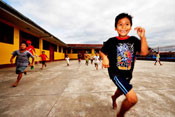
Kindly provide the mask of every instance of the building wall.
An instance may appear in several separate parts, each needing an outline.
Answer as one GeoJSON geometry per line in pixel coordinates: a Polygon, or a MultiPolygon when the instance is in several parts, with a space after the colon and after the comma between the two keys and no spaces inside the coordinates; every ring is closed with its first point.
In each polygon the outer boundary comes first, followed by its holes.
{"type": "MultiPolygon", "coordinates": [[[[71,49],[71,53],[67,54],[68,55],[70,59],[78,59],[78,53],[72,53],[72,51],[71,49]]],[[[92,53],[94,57],[95,55],[95,49],[91,49],[91,53],[87,54],[89,55],[90,58],[92,53]]]]}
{"type": "Polygon", "coordinates": [[[16,28],[14,28],[14,43],[13,44],[9,44],[0,42],[0,51],[1,55],[0,60],[0,65],[3,64],[10,64],[10,59],[12,55],[12,53],[14,50],[18,50],[19,48],[19,30],[16,28]]]}
{"type": "MultiPolygon", "coordinates": [[[[0,42],[0,54],[1,52],[0,59],[0,65],[4,65],[11,64],[10,61],[11,55],[12,57],[12,52],[19,49],[20,39],[20,30],[18,28],[14,27],[13,28],[14,30],[13,41],[14,39],[13,44],[11,44],[0,42]]],[[[47,61],[48,60],[49,62],[50,58],[50,51],[48,50],[43,50],[43,39],[39,39],[39,49],[35,48],[36,52],[38,57],[35,56],[35,61],[41,61],[41,58],[38,56],[43,52],[41,51],[45,51],[45,53],[48,57],[47,61]]],[[[61,60],[65,58],[65,54],[63,52],[63,47],[60,53],[58,50],[58,48],[56,52],[54,52],[54,60],[61,60]]],[[[15,62],[15,58],[14,61],[12,62],[15,62]]],[[[58,44],[57,46],[59,46],[58,44]]]]}

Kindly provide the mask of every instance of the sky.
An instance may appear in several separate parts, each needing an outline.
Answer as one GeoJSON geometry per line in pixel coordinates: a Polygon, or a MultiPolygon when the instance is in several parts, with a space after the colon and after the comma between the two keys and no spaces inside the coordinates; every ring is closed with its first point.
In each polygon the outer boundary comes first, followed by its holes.
{"type": "Polygon", "coordinates": [[[79,43],[88,44],[101,44],[105,41],[110,38],[118,35],[114,28],[114,24],[115,18],[118,14],[123,13],[128,13],[133,16],[133,24],[132,29],[129,34],[130,36],[134,36],[138,37],[136,32],[134,31],[134,27],[139,26],[145,28],[148,45],[151,47],[165,46],[170,45],[175,45],[175,0],[2,0],[33,21],[46,30],[67,44],[74,43],[81,44],[79,43]]]}

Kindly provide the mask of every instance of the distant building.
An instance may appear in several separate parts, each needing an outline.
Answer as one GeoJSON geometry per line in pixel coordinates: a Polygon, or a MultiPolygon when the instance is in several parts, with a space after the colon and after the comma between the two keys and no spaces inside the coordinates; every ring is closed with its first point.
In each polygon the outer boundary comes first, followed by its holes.
{"type": "Polygon", "coordinates": [[[175,52],[175,46],[165,46],[161,47],[154,48],[153,47],[154,51],[167,52],[175,52]]]}
{"type": "Polygon", "coordinates": [[[52,61],[61,60],[65,59],[65,54],[69,55],[70,59],[77,59],[77,55],[79,51],[83,57],[86,50],[90,53],[88,54],[94,54],[96,50],[97,53],[102,46],[102,44],[67,44],[62,41],[47,31],[19,12],[7,4],[2,1],[0,1],[0,54],[1,52],[0,59],[0,68],[2,67],[11,66],[10,61],[11,53],[15,50],[19,49],[19,46],[20,42],[30,40],[36,51],[37,55],[40,55],[43,50],[44,50],[49,59],[48,61],[52,61]]]}

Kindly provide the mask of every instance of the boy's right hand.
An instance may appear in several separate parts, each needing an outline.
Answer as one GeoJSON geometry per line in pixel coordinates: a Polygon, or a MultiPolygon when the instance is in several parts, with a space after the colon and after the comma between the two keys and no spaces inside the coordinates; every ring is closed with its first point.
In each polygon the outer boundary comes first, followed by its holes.
{"type": "Polygon", "coordinates": [[[102,62],[102,66],[105,68],[109,68],[109,59],[106,57],[104,57],[102,62]]]}

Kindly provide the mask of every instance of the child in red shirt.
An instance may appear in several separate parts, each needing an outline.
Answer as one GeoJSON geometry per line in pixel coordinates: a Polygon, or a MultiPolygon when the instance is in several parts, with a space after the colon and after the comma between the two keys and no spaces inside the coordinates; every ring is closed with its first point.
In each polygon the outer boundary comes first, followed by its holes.
{"type": "MultiPolygon", "coordinates": [[[[27,48],[27,52],[28,50],[34,57],[34,52],[36,57],[37,57],[37,55],[34,47],[31,45],[33,43],[29,40],[27,40],[27,46],[28,44],[27,48]]],[[[34,69],[34,66],[31,66],[31,69],[34,69]]],[[[31,62],[31,60],[28,61],[31,62]]]]}
{"type": "Polygon", "coordinates": [[[42,61],[41,60],[42,64],[42,68],[41,69],[45,68],[43,67],[45,66],[46,68],[46,63],[45,63],[47,58],[48,58],[46,54],[45,55],[45,51],[42,51],[42,54],[38,57],[41,57],[42,61]]]}

